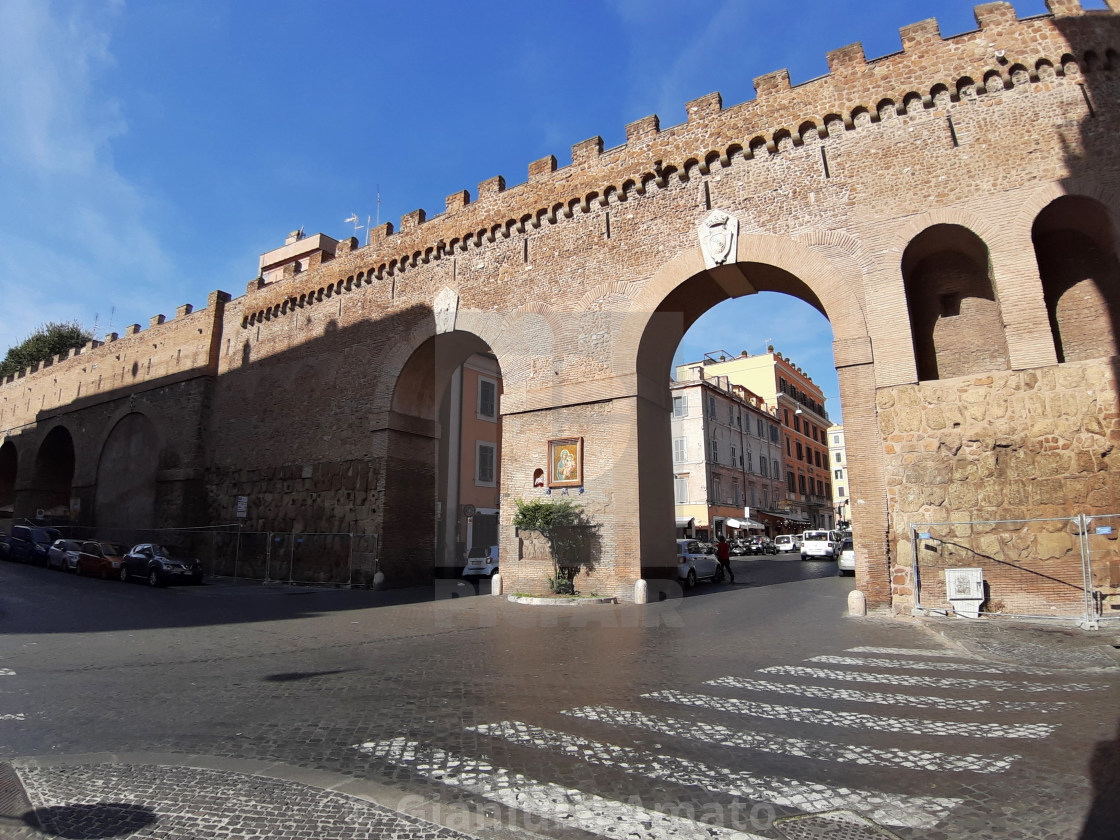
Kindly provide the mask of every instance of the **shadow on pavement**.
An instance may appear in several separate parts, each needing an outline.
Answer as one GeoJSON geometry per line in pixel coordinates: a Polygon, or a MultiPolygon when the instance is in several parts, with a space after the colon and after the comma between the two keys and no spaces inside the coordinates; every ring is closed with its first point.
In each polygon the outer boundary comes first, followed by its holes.
{"type": "Polygon", "coordinates": [[[1079,840],[1114,840],[1120,830],[1120,723],[1117,724],[1117,738],[1098,743],[1090,760],[1089,771],[1093,789],[1093,799],[1079,840]]]}
{"type": "Polygon", "coordinates": [[[67,838],[106,838],[123,837],[156,823],[159,818],[150,808],[128,803],[97,803],[93,804],[80,804],[40,808],[25,814],[24,821],[28,826],[39,829],[56,837],[67,838]]]}

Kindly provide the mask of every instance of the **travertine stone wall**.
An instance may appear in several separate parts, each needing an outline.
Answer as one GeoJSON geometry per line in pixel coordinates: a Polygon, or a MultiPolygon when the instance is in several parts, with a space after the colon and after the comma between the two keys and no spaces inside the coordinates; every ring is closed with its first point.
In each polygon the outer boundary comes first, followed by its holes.
{"type": "MultiPolygon", "coordinates": [[[[877,393],[879,426],[885,448],[888,503],[894,538],[892,578],[897,608],[914,601],[912,524],[982,522],[1049,519],[1066,520],[1078,514],[1105,516],[1120,514],[1120,406],[1114,365],[1087,362],[880,389],[877,393]]],[[[986,526],[950,529],[952,538],[975,549],[947,553],[918,551],[919,569],[965,566],[983,566],[993,599],[1009,612],[1048,614],[1050,610],[1082,606],[1081,581],[1081,560],[1076,537],[1068,522],[1025,523],[1011,527],[986,526]],[[948,557],[949,562],[938,564],[936,557],[948,557]]],[[[944,606],[943,572],[931,576],[922,572],[922,604],[944,606]]]]}

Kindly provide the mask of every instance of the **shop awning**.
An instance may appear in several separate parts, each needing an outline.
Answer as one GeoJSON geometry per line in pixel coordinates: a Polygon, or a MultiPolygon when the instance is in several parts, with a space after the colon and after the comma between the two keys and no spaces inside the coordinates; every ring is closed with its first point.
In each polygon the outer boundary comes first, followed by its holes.
{"type": "Polygon", "coordinates": [[[692,526],[695,521],[695,517],[676,517],[676,528],[687,528],[692,526]]]}
{"type": "Polygon", "coordinates": [[[758,522],[752,519],[736,519],[732,518],[725,521],[726,526],[733,529],[765,530],[765,526],[758,522]]]}

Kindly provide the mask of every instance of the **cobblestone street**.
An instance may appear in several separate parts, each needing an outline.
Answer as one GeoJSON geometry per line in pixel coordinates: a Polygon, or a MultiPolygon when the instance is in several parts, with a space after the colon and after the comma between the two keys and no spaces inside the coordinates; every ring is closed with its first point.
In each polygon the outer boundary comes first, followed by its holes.
{"type": "Polygon", "coordinates": [[[1116,828],[1120,641],[1115,624],[1097,633],[958,620],[842,617],[851,583],[830,564],[778,558],[735,559],[736,585],[700,585],[685,597],[646,606],[533,608],[473,594],[473,587],[445,580],[434,591],[374,592],[228,585],[156,590],[7,564],[0,571],[0,837],[382,837],[855,838],[1105,838],[1116,828]]]}

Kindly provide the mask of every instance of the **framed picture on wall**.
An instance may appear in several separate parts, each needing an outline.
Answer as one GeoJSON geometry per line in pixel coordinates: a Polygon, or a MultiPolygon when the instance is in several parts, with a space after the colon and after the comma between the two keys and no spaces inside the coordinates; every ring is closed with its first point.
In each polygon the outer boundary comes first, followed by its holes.
{"type": "Polygon", "coordinates": [[[574,487],[583,485],[583,438],[566,438],[549,440],[549,464],[548,481],[549,487],[574,487]]]}

